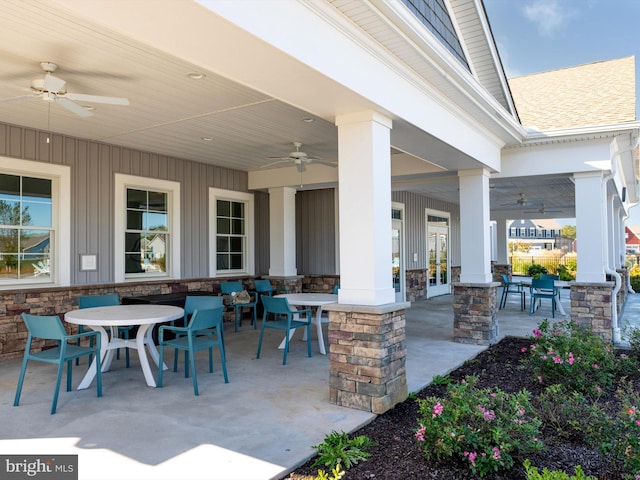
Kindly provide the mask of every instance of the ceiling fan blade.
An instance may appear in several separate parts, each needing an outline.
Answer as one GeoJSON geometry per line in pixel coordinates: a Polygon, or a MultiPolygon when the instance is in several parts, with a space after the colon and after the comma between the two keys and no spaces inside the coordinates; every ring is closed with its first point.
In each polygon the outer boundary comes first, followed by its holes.
{"type": "MultiPolygon", "coordinates": [[[[275,165],[283,163],[288,163],[291,161],[287,158],[285,158],[265,165],[263,165],[259,168],[266,168],[275,165]]],[[[279,157],[268,157],[271,158],[281,158],[279,157]]]]}
{"type": "Polygon", "coordinates": [[[66,83],[65,81],[50,74],[47,74],[44,79],[43,88],[44,90],[55,93],[63,91],[66,83]]]}
{"type": "Polygon", "coordinates": [[[3,99],[0,99],[0,103],[6,103],[20,100],[24,99],[35,98],[39,95],[24,95],[20,96],[3,99]]]}
{"type": "Polygon", "coordinates": [[[338,167],[338,164],[333,162],[324,161],[318,160],[313,160],[313,162],[312,163],[326,166],[336,168],[338,167]]]}
{"type": "Polygon", "coordinates": [[[129,105],[129,100],[125,98],[113,97],[101,96],[85,94],[73,93],[69,92],[69,93],[64,94],[64,97],[70,100],[93,103],[99,103],[117,105],[129,105]]]}
{"type": "Polygon", "coordinates": [[[93,115],[93,113],[87,110],[81,106],[64,97],[57,97],[56,102],[60,103],[62,106],[75,114],[81,117],[88,117],[93,115]]]}

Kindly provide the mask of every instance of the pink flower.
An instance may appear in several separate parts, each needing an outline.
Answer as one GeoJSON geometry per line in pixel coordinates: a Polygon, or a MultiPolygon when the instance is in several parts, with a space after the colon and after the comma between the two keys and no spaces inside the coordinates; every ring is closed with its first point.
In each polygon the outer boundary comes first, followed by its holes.
{"type": "Polygon", "coordinates": [[[595,363],[591,366],[595,369],[599,369],[599,367],[597,363],[595,363]]]}
{"type": "Polygon", "coordinates": [[[464,456],[468,458],[471,464],[475,467],[475,460],[477,456],[477,453],[475,452],[464,452],[464,456]]]}
{"type": "Polygon", "coordinates": [[[635,422],[637,426],[640,426],[640,418],[639,420],[635,420],[637,421],[635,422]]]}
{"type": "Polygon", "coordinates": [[[562,364],[563,362],[563,360],[557,355],[556,354],[553,358],[554,363],[557,364],[562,364]]]}
{"type": "Polygon", "coordinates": [[[542,355],[541,358],[543,360],[547,360],[547,356],[546,355],[542,355]]]}
{"type": "Polygon", "coordinates": [[[424,425],[420,424],[420,428],[416,431],[415,435],[418,440],[422,442],[424,442],[425,441],[424,434],[426,431],[426,427],[425,429],[424,425]]]}
{"type": "Polygon", "coordinates": [[[573,366],[574,360],[575,362],[573,354],[570,351],[569,355],[568,362],[571,366],[572,364],[573,366]]]}
{"type": "Polygon", "coordinates": [[[520,351],[523,353],[524,353],[528,350],[527,349],[526,347],[522,347],[520,351]]]}
{"type": "Polygon", "coordinates": [[[434,418],[437,416],[441,415],[443,411],[443,407],[440,402],[437,402],[433,409],[433,413],[432,418],[434,418]]]}
{"type": "Polygon", "coordinates": [[[540,384],[542,384],[542,378],[543,377],[539,376],[537,378],[540,384]]]}
{"type": "Polygon", "coordinates": [[[538,329],[534,329],[533,332],[534,337],[537,339],[543,336],[541,331],[538,329]]]}
{"type": "Polygon", "coordinates": [[[493,447],[493,458],[497,460],[501,459],[501,455],[500,450],[498,447],[493,447]]]}

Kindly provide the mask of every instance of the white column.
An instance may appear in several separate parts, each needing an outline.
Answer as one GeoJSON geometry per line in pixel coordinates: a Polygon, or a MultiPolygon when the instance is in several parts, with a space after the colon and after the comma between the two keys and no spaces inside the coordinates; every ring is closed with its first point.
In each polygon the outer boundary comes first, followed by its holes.
{"type": "Polygon", "coordinates": [[[501,265],[507,265],[509,261],[508,242],[507,221],[503,219],[498,219],[496,222],[496,229],[497,251],[497,263],[501,265]]]}
{"type": "Polygon", "coordinates": [[[339,303],[361,305],[381,305],[395,302],[395,294],[392,283],[391,268],[391,190],[390,139],[391,119],[372,111],[337,116],[339,172],[339,213],[340,279],[339,303]]]}
{"type": "Polygon", "coordinates": [[[574,174],[575,186],[576,220],[576,239],[578,264],[576,282],[592,282],[601,283],[605,281],[605,253],[606,227],[607,223],[606,216],[606,196],[603,191],[603,173],[599,172],[579,173],[574,174]]]}
{"type": "Polygon", "coordinates": [[[269,276],[284,277],[297,275],[296,260],[295,204],[296,189],[288,187],[269,188],[270,234],[270,261],[269,276]]]}
{"type": "Polygon", "coordinates": [[[491,260],[490,251],[490,239],[489,226],[490,222],[489,173],[487,169],[459,170],[460,199],[461,264],[461,270],[460,283],[488,283],[492,281],[492,277],[490,269],[491,260]]]}

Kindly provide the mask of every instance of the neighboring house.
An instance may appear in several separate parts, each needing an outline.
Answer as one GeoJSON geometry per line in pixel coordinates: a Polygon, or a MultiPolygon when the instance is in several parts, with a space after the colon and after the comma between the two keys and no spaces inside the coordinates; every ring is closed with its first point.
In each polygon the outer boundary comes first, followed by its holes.
{"type": "Polygon", "coordinates": [[[526,220],[522,219],[511,222],[508,229],[508,236],[509,242],[516,242],[520,244],[528,245],[529,249],[544,250],[552,250],[556,248],[556,240],[562,235],[562,227],[554,220],[526,220]]]}
{"type": "MultiPolygon", "coordinates": [[[[126,2],[126,16],[121,1],[50,0],[35,13],[20,0],[5,0],[0,21],[0,41],[21,47],[0,58],[5,97],[25,95],[22,89],[45,84],[56,91],[39,91],[42,97],[0,103],[0,172],[14,185],[6,193],[14,200],[33,198],[51,214],[51,276],[0,284],[8,303],[12,292],[37,283],[40,291],[63,286],[70,309],[77,294],[96,284],[113,291],[138,292],[214,288],[221,279],[238,278],[249,284],[258,276],[299,289],[340,284],[338,308],[343,322],[357,321],[362,312],[373,325],[396,325],[411,301],[453,292],[452,326],[456,342],[493,343],[498,333],[492,267],[491,222],[495,222],[497,245],[496,271],[508,269],[507,222],[522,218],[523,206],[536,208],[528,218],[555,218],[544,213],[553,208],[556,218],[576,218],[579,263],[574,288],[610,298],[609,271],[619,269],[621,242],[627,210],[638,201],[638,167],[633,155],[640,127],[635,118],[635,72],[632,57],[506,80],[482,1],[474,0],[188,2],[126,2]],[[165,271],[140,268],[139,247],[158,225],[165,228],[165,271]],[[70,103],[66,92],[128,98],[129,107],[102,98],[90,119],[83,105],[70,103]],[[81,269],[80,254],[97,259],[96,269],[81,269]],[[57,71],[47,62],[40,68],[33,59],[61,62],[57,71]],[[74,53],[53,59],[52,51],[74,53]]],[[[618,327],[582,303],[577,309],[607,337],[618,327]]],[[[331,398],[389,407],[403,395],[390,389],[390,399],[374,402],[332,392],[331,398]]],[[[380,359],[387,373],[403,372],[403,354],[380,359]]],[[[372,327],[371,343],[386,336],[372,327]]],[[[20,353],[0,348],[0,359],[20,353]]],[[[389,387],[406,388],[406,382],[392,380],[389,387]]],[[[0,346],[9,343],[9,334],[0,333],[0,346]]]]}
{"type": "Polygon", "coordinates": [[[625,226],[625,245],[627,254],[633,254],[637,255],[640,254],[640,238],[636,232],[640,232],[640,226],[625,226]]]}

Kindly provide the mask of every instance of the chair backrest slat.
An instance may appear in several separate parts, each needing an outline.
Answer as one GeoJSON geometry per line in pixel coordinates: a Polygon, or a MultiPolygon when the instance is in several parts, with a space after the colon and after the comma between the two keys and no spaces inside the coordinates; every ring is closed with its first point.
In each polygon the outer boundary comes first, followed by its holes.
{"type": "Polygon", "coordinates": [[[532,279],[531,287],[532,289],[549,290],[554,290],[555,286],[554,285],[554,280],[552,279],[534,279],[536,278],[532,279]]]}
{"type": "Polygon", "coordinates": [[[263,279],[258,279],[253,282],[255,283],[254,284],[255,288],[258,293],[272,293],[273,289],[269,280],[263,279]]]}
{"type": "Polygon", "coordinates": [[[287,314],[291,313],[291,309],[288,302],[286,298],[278,298],[263,296],[262,299],[265,310],[265,313],[282,314],[287,314]]]}
{"type": "Polygon", "coordinates": [[[194,311],[188,326],[188,328],[195,331],[209,329],[218,326],[222,321],[223,311],[223,307],[219,307],[194,311]]]}
{"type": "Polygon", "coordinates": [[[66,332],[62,323],[58,316],[44,316],[22,313],[22,317],[31,336],[43,339],[61,340],[65,338],[66,332]]]}
{"type": "Polygon", "coordinates": [[[244,290],[241,281],[226,281],[220,283],[221,291],[223,295],[230,295],[234,292],[239,292],[244,290]]]}
{"type": "Polygon", "coordinates": [[[112,306],[120,304],[119,295],[117,294],[105,294],[103,295],[94,295],[78,296],[78,302],[79,308],[88,308],[104,306],[112,306]]]}
{"type": "Polygon", "coordinates": [[[219,296],[207,295],[198,296],[194,295],[187,295],[185,300],[185,304],[184,309],[185,316],[192,314],[196,310],[205,310],[218,308],[223,306],[223,297],[219,296]]]}

